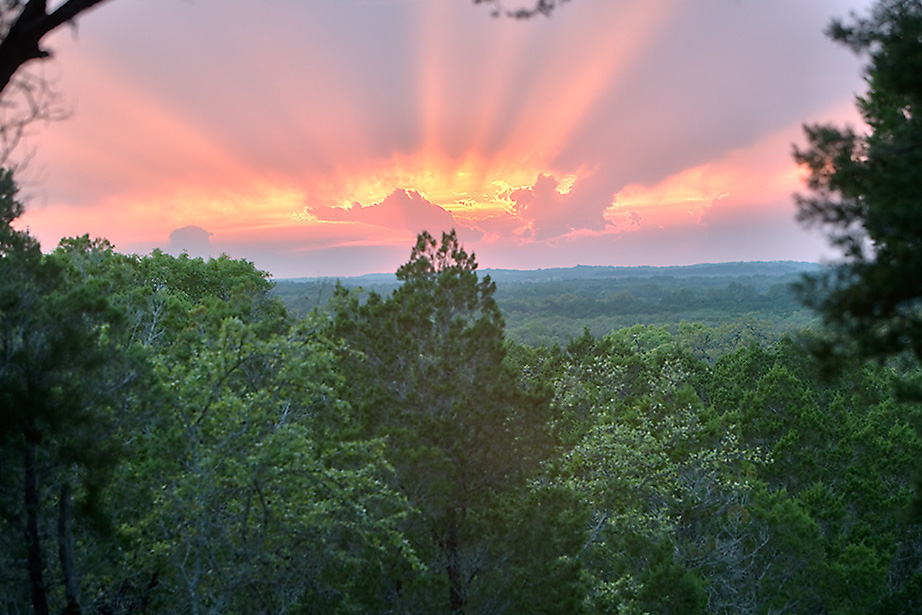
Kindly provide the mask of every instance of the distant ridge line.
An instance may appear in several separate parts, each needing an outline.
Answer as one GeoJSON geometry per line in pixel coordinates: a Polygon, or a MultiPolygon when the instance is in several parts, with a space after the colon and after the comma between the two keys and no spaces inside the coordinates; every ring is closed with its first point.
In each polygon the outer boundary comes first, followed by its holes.
{"type": "MultiPolygon", "coordinates": [[[[511,282],[534,282],[576,279],[595,279],[641,277],[728,277],[761,275],[770,277],[817,271],[823,267],[819,264],[800,261],[735,261],[719,263],[704,263],[688,265],[658,266],[641,265],[637,266],[581,265],[569,267],[542,268],[531,270],[505,269],[478,269],[480,275],[489,275],[494,281],[511,282]]],[[[324,276],[289,278],[276,278],[277,281],[306,283],[327,280],[339,280],[350,286],[369,284],[393,284],[397,282],[395,273],[374,273],[357,276],[324,276]]]]}

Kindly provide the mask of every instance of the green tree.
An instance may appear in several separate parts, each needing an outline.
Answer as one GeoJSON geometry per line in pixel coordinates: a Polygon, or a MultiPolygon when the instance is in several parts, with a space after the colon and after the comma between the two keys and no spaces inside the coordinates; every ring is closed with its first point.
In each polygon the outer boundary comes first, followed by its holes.
{"type": "MultiPolygon", "coordinates": [[[[579,546],[579,531],[572,524],[545,529],[517,526],[526,508],[542,501],[551,509],[563,510],[553,503],[566,494],[553,490],[529,489],[529,482],[554,451],[548,390],[541,387],[523,387],[518,374],[506,360],[502,317],[493,298],[495,287],[489,277],[477,278],[475,257],[464,252],[454,232],[443,234],[440,244],[426,232],[420,235],[408,261],[396,273],[403,284],[385,300],[373,292],[364,303],[341,288],[336,291],[334,332],[345,340],[349,351],[344,358],[364,436],[387,437],[389,458],[396,470],[394,485],[405,493],[418,512],[407,524],[407,535],[428,566],[428,575],[395,579],[400,607],[417,612],[453,611],[458,613],[565,612],[579,604],[578,570],[567,557],[579,546]],[[523,543],[524,532],[547,538],[542,545],[523,543]]],[[[540,517],[535,523],[554,522],[540,517]]]]}
{"type": "MultiPolygon", "coordinates": [[[[834,22],[828,32],[831,38],[870,58],[865,73],[869,91],[856,102],[869,131],[865,133],[829,125],[806,126],[808,147],[794,151],[796,160],[810,172],[807,182],[812,194],[797,197],[800,221],[827,229],[831,243],[842,250],[845,260],[837,266],[806,278],[800,289],[807,304],[817,309],[830,330],[840,335],[838,343],[846,343],[867,357],[885,357],[907,351],[922,359],[922,252],[919,248],[922,237],[922,173],[922,79],[922,4],[917,0],[879,0],[867,18],[853,17],[852,23],[834,22]]],[[[826,342],[827,349],[835,350],[835,343],[826,342]]]]}
{"type": "Polygon", "coordinates": [[[635,327],[615,332],[597,341],[587,334],[573,341],[556,360],[538,361],[554,382],[559,416],[573,427],[567,431],[573,446],[558,466],[557,478],[591,506],[590,537],[579,554],[590,577],[589,605],[594,613],[739,613],[758,603],[749,579],[766,569],[758,557],[758,531],[772,533],[774,528],[741,520],[756,496],[750,476],[753,468],[765,460],[758,450],[741,446],[738,426],[718,419],[703,400],[707,393],[701,386],[708,365],[694,358],[665,327],[635,327]]]}
{"type": "MultiPolygon", "coordinates": [[[[390,474],[381,441],[354,437],[352,410],[344,400],[335,347],[316,320],[291,323],[280,303],[270,295],[271,282],[250,263],[223,257],[206,261],[156,253],[145,257],[118,255],[107,241],[82,237],[64,240],[53,254],[43,256],[31,237],[1,228],[0,385],[0,610],[13,614],[55,611],[109,613],[349,613],[378,611],[391,595],[387,571],[396,568],[412,571],[421,565],[399,529],[408,512],[406,499],[387,486],[390,474]]],[[[13,198],[5,200],[4,219],[12,219],[22,207],[13,198]]]]}
{"type": "MultiPolygon", "coordinates": [[[[112,331],[120,322],[97,284],[77,284],[69,261],[57,254],[43,255],[37,242],[27,234],[13,230],[8,224],[22,211],[10,171],[0,175],[0,341],[0,443],[5,489],[1,521],[9,532],[2,536],[12,556],[24,552],[28,582],[19,579],[19,587],[30,587],[32,608],[37,615],[48,613],[53,597],[65,603],[68,614],[82,612],[74,530],[74,500],[85,513],[99,506],[101,488],[108,479],[108,471],[119,448],[115,437],[120,397],[127,392],[119,349],[112,343],[112,331]],[[48,542],[56,543],[64,596],[47,577],[48,542]],[[57,533],[51,532],[46,518],[58,517],[57,533]],[[22,543],[11,537],[26,537],[22,543]]],[[[22,597],[4,592],[4,599],[18,602],[22,597]]]]}
{"type": "MultiPolygon", "coordinates": [[[[307,321],[282,335],[260,335],[258,327],[227,316],[214,336],[191,348],[186,361],[163,355],[153,357],[160,380],[171,383],[166,403],[155,421],[131,443],[131,457],[120,468],[117,497],[133,504],[124,514],[123,547],[143,568],[157,570],[158,589],[150,595],[153,608],[174,613],[316,612],[331,613],[376,610],[377,563],[415,565],[396,525],[408,510],[403,499],[385,486],[388,470],[378,442],[344,440],[341,436],[351,413],[338,394],[332,348],[307,321]]],[[[123,599],[118,585],[111,587],[107,599],[113,605],[123,599]]]]}
{"type": "Polygon", "coordinates": [[[146,257],[117,255],[106,241],[81,237],[62,241],[56,253],[68,259],[83,284],[99,280],[111,302],[119,307],[125,323],[113,336],[121,346],[144,357],[152,375],[127,412],[133,418],[118,432],[124,448],[105,495],[105,506],[118,531],[105,541],[96,541],[86,585],[94,588],[93,606],[98,612],[245,613],[255,609],[281,613],[298,612],[339,613],[377,610],[383,562],[412,569],[417,564],[396,526],[408,510],[404,499],[385,486],[389,469],[380,452],[382,443],[348,437],[351,411],[341,396],[342,377],[337,374],[334,349],[314,320],[292,324],[271,289],[267,275],[245,260],[173,257],[157,251],[146,257]]]}
{"type": "Polygon", "coordinates": [[[790,530],[778,535],[781,542],[769,543],[761,549],[778,563],[766,578],[771,582],[781,582],[791,572],[810,577],[813,594],[801,592],[801,600],[830,612],[854,613],[911,612],[919,607],[922,564],[918,522],[905,519],[905,511],[912,499],[912,472],[922,448],[922,440],[911,425],[919,419],[919,405],[897,401],[893,385],[902,377],[894,369],[854,360],[842,367],[843,373],[831,380],[822,378],[808,351],[788,340],[766,347],[743,348],[720,359],[713,367],[706,389],[717,414],[741,427],[741,442],[748,447],[758,446],[768,453],[769,462],[758,466],[757,478],[764,486],[749,512],[754,520],[790,530]]]}
{"type": "Polygon", "coordinates": [[[515,349],[514,357],[523,379],[552,382],[555,392],[556,426],[569,448],[549,475],[590,506],[589,537],[579,555],[589,579],[589,610],[609,613],[849,613],[915,612],[922,596],[922,550],[917,523],[907,522],[902,513],[912,497],[909,477],[922,441],[910,425],[919,415],[919,405],[896,402],[893,384],[901,376],[894,368],[853,362],[837,380],[824,381],[806,349],[790,341],[744,345],[728,352],[720,329],[682,327],[675,335],[666,327],[634,326],[595,340],[588,332],[564,348],[515,349]],[[701,360],[721,348],[721,356],[712,363],[701,360]]]}

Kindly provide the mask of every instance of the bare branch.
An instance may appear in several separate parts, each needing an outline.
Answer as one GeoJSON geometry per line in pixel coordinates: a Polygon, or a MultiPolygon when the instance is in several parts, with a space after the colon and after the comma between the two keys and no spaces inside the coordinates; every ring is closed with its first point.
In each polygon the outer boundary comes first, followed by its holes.
{"type": "MultiPolygon", "coordinates": [[[[71,22],[79,14],[106,0],[68,0],[49,13],[47,0],[0,0],[0,166],[10,167],[11,154],[22,142],[28,126],[39,121],[52,121],[66,118],[69,114],[45,77],[39,73],[22,70],[23,65],[35,59],[44,59],[51,56],[51,51],[41,46],[41,41],[46,34],[66,23],[71,22]]],[[[28,151],[14,166],[22,167],[29,157],[28,151]]]]}
{"type": "MultiPolygon", "coordinates": [[[[28,71],[20,71],[0,97],[0,166],[9,167],[12,154],[22,142],[28,126],[36,122],[43,121],[47,122],[65,119],[69,114],[60,97],[52,88],[44,77],[28,71]]],[[[17,164],[12,166],[22,166],[29,156],[27,152],[17,164]]]]}

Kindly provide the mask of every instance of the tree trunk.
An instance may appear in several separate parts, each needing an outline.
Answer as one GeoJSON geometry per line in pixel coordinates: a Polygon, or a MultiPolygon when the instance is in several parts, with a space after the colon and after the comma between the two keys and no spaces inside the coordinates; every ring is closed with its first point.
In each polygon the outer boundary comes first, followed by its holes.
{"type": "Polygon", "coordinates": [[[466,600],[463,576],[461,568],[461,559],[457,533],[457,522],[452,518],[449,524],[444,547],[444,551],[447,561],[447,574],[449,582],[449,599],[451,612],[457,614],[464,613],[466,600]]]}
{"type": "Polygon", "coordinates": [[[139,602],[139,606],[136,612],[140,615],[146,613],[150,602],[151,594],[155,588],[159,585],[159,571],[155,570],[152,574],[150,579],[146,586],[139,602]]]}
{"type": "Polygon", "coordinates": [[[75,560],[75,542],[72,525],[71,502],[71,491],[69,482],[65,481],[61,487],[59,502],[58,535],[59,554],[63,577],[66,601],[67,603],[62,615],[82,615],[82,610],[80,602],[79,586],[75,560]]]}
{"type": "Polygon", "coordinates": [[[49,615],[46,591],[43,579],[43,569],[40,538],[38,526],[38,517],[40,508],[36,456],[36,443],[27,441],[25,459],[25,503],[27,520],[26,527],[26,539],[28,547],[28,567],[33,606],[35,615],[49,615]]]}

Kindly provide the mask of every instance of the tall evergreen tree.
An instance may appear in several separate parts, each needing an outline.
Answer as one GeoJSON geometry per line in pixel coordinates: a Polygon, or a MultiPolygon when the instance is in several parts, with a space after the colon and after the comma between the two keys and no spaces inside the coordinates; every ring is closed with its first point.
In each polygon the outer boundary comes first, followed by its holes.
{"type": "Polygon", "coordinates": [[[806,278],[801,290],[807,303],[819,311],[828,327],[865,356],[883,357],[907,351],[922,359],[922,172],[922,42],[922,3],[918,0],[879,0],[868,18],[853,17],[852,23],[834,22],[828,32],[831,38],[870,58],[865,73],[869,88],[856,102],[869,130],[867,134],[830,125],[806,126],[809,147],[796,150],[794,158],[808,169],[811,194],[798,197],[800,221],[826,229],[832,244],[844,252],[844,261],[836,267],[806,278]]]}
{"type": "Polygon", "coordinates": [[[394,575],[394,600],[412,612],[496,613],[513,612],[571,612],[579,603],[574,567],[567,564],[565,555],[579,544],[579,531],[560,526],[546,533],[544,546],[528,541],[515,521],[523,506],[546,506],[548,517],[534,519],[533,533],[555,522],[553,500],[561,495],[531,490],[528,483],[555,448],[549,428],[549,395],[545,390],[523,388],[515,371],[507,364],[502,317],[493,298],[495,286],[489,277],[477,278],[475,256],[464,251],[453,232],[443,234],[440,244],[427,233],[420,234],[409,261],[397,271],[402,285],[386,300],[373,293],[364,301],[340,288],[336,297],[335,329],[352,351],[344,358],[352,382],[352,402],[361,410],[364,435],[388,438],[390,460],[396,468],[395,484],[419,511],[406,533],[428,565],[429,576],[394,575]],[[534,593],[548,589],[555,583],[556,597],[536,598],[534,593]]]}

